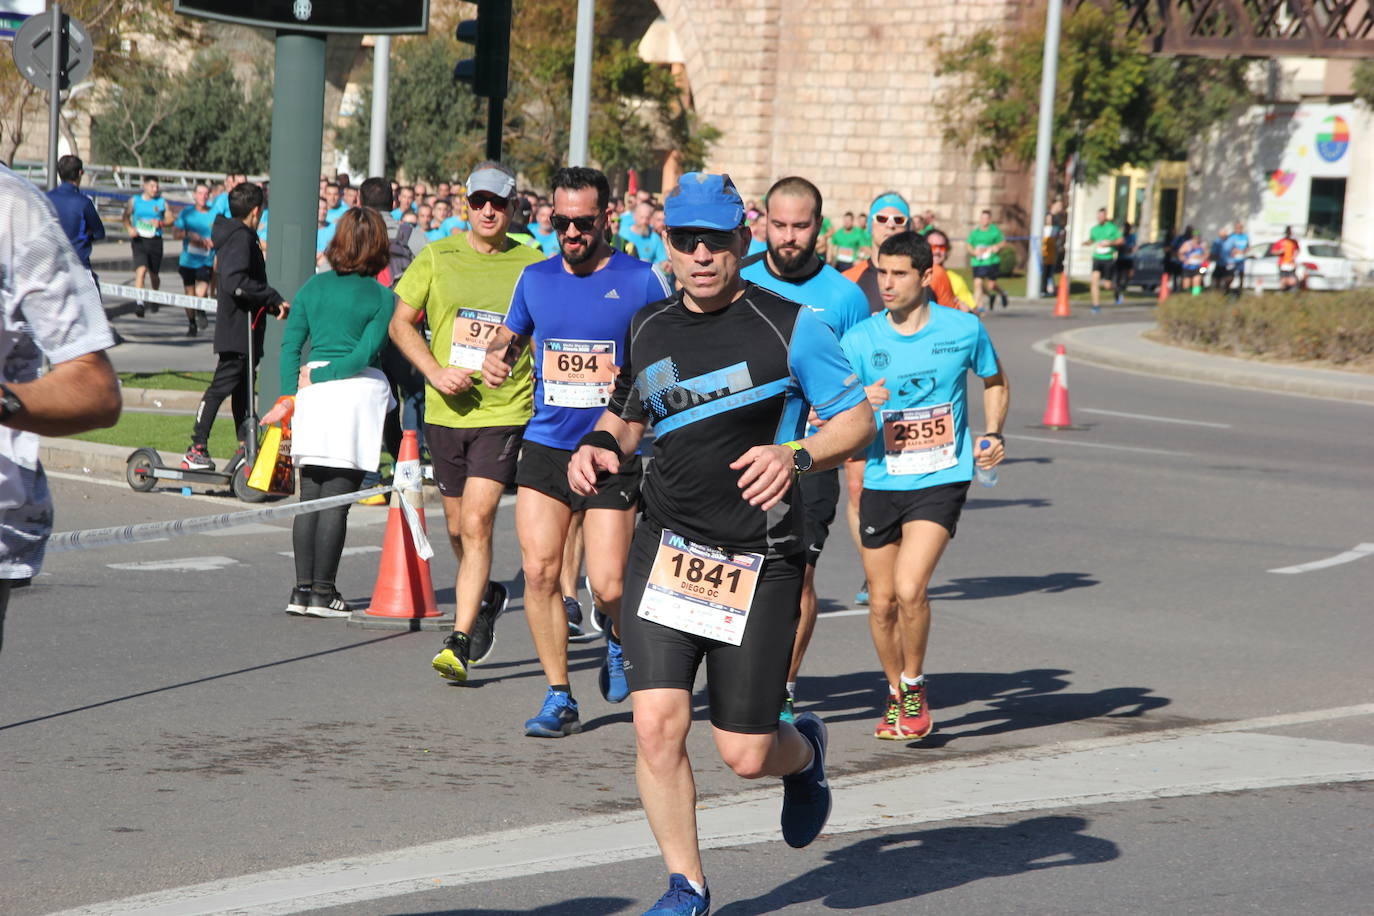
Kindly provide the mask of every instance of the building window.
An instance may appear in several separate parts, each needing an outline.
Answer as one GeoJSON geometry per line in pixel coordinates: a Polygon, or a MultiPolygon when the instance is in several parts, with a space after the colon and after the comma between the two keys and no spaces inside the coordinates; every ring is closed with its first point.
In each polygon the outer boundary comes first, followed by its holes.
{"type": "Polygon", "coordinates": [[[1339,239],[1342,233],[1344,204],[1346,192],[1346,178],[1311,178],[1308,221],[1309,232],[1318,237],[1339,239]]]}

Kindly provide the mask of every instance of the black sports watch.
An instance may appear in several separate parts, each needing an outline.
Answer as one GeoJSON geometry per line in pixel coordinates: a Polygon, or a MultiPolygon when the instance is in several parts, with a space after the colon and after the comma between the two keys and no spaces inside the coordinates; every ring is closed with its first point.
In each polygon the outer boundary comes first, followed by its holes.
{"type": "Polygon", "coordinates": [[[808,450],[802,446],[799,442],[793,441],[784,444],[793,450],[794,473],[798,475],[805,474],[811,470],[814,462],[808,450]]]}
{"type": "Polygon", "coordinates": [[[16,394],[6,385],[0,383],[0,423],[6,422],[13,416],[25,410],[25,406],[16,394]]]}

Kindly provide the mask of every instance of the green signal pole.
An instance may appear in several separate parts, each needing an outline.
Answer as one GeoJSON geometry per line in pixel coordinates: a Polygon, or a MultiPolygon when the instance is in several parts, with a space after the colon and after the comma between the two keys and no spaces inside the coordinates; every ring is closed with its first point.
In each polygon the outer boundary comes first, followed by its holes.
{"type": "MultiPolygon", "coordinates": [[[[323,133],[326,35],[278,31],[275,42],[275,70],[270,158],[270,212],[267,263],[269,283],[290,302],[300,288],[314,273],[318,185],[323,133]]],[[[280,348],[285,322],[269,319],[258,379],[259,403],[269,408],[280,393],[280,348]]]]}

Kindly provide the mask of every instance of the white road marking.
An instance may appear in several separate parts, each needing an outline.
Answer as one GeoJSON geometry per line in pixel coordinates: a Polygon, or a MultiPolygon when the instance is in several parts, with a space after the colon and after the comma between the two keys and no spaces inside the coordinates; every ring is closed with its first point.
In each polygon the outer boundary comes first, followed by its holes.
{"type": "Polygon", "coordinates": [[[204,556],[198,557],[144,561],[127,563],[107,564],[108,568],[119,570],[150,571],[210,571],[239,564],[238,560],[223,556],[204,556]]]}
{"type": "Polygon", "coordinates": [[[1363,543],[1358,545],[1352,550],[1324,559],[1287,567],[1271,569],[1268,572],[1282,574],[1297,574],[1317,570],[1355,561],[1374,554],[1374,543],[1363,543]]]}
{"type": "MultiPolygon", "coordinates": [[[[875,772],[830,781],[837,800],[826,834],[897,828],[961,818],[1280,787],[1374,780],[1374,757],[1370,745],[1259,734],[1257,730],[1348,717],[1374,715],[1374,704],[1146,733],[1074,741],[1043,748],[1024,748],[991,755],[875,772]]],[[[382,853],[290,867],[70,909],[52,916],[191,916],[222,913],[250,916],[280,916],[474,883],[531,876],[657,856],[657,848],[641,812],[632,811],[441,841],[382,853]]],[[[698,811],[701,846],[706,849],[777,841],[778,792],[773,787],[703,802],[698,811]]]]}
{"type": "Polygon", "coordinates": [[[1145,420],[1166,423],[1224,429],[1232,428],[1231,424],[1183,419],[1092,408],[1078,408],[1080,412],[1124,418],[1145,420]]]}
{"type": "MultiPolygon", "coordinates": [[[[382,548],[379,546],[365,546],[347,547],[343,549],[341,556],[351,556],[381,552],[382,548]]],[[[279,555],[290,558],[294,558],[294,551],[278,551],[279,555]]]]}
{"type": "Polygon", "coordinates": [[[1007,434],[1015,440],[1019,440],[1092,448],[1182,457],[1191,457],[1191,453],[1178,451],[1116,445],[1080,441],[1075,439],[1043,437],[1016,432],[1007,434]]]}
{"type": "Polygon", "coordinates": [[[199,532],[200,536],[215,537],[240,537],[246,535],[275,534],[290,533],[292,529],[288,526],[271,525],[260,523],[248,523],[230,528],[199,532]]]}

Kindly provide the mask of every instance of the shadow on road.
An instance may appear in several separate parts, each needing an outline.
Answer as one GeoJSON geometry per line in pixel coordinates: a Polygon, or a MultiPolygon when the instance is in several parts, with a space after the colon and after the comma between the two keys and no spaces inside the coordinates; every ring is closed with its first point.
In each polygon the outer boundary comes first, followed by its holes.
{"type": "Polygon", "coordinates": [[[1051,868],[1107,863],[1121,856],[1118,845],[1108,840],[1083,834],[1090,821],[1078,816],[1044,816],[1004,826],[962,826],[888,834],[854,843],[827,854],[828,863],[751,899],[731,902],[714,910],[720,916],[761,916],[809,901],[821,901],[826,908],[844,910],[891,906],[886,912],[902,912],[901,902],[989,878],[1008,877],[1051,868]]]}
{"type": "Polygon", "coordinates": [[[1040,498],[1006,499],[990,499],[970,497],[965,504],[966,509],[1017,508],[1046,508],[1052,506],[1051,500],[1040,498]]]}
{"type": "MultiPolygon", "coordinates": [[[[1067,693],[1071,671],[1060,669],[1029,669],[1015,672],[958,672],[929,674],[929,701],[937,727],[934,733],[909,747],[942,747],[955,739],[996,734],[1096,718],[1133,718],[1170,704],[1170,698],[1152,695],[1149,687],[1113,687],[1091,693],[1067,693]],[[941,710],[955,709],[970,704],[984,704],[979,708],[952,719],[941,717],[941,710]]],[[[879,718],[884,693],[882,672],[875,670],[828,676],[802,676],[798,691],[798,710],[813,711],[830,723],[879,718]]],[[[704,691],[696,698],[704,702],[704,691]]]]}
{"type": "Polygon", "coordinates": [[[931,599],[948,600],[965,600],[1010,597],[1039,592],[1050,594],[1060,593],[1079,588],[1096,586],[1101,582],[1085,573],[1069,572],[1061,572],[1040,576],[998,576],[953,578],[948,583],[928,588],[928,594],[931,599]]]}
{"type": "Polygon", "coordinates": [[[138,692],[18,721],[0,725],[0,731],[94,709],[187,687],[203,684],[293,663],[315,659],[410,635],[410,631],[405,631],[362,641],[348,645],[252,666],[138,692]]]}
{"type": "Polygon", "coordinates": [[[635,901],[622,897],[585,897],[531,909],[476,909],[465,907],[461,909],[419,910],[394,914],[394,916],[608,916],[621,912],[635,901]]]}

